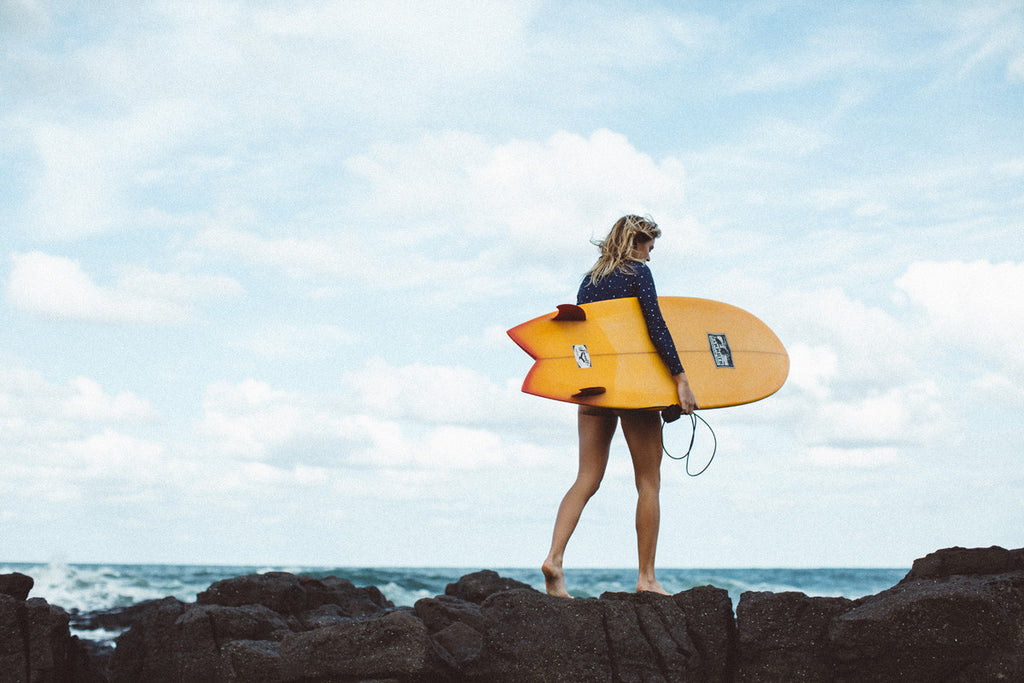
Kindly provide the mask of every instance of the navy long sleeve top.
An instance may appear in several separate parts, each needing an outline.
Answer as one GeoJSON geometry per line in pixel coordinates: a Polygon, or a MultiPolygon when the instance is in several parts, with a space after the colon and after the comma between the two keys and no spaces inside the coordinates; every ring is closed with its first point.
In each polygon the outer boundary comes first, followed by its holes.
{"type": "Polygon", "coordinates": [[[631,262],[619,268],[596,284],[592,283],[589,273],[584,279],[580,286],[577,297],[577,305],[610,299],[634,297],[638,298],[649,335],[660,356],[673,376],[684,371],[670,332],[664,320],[659,306],[653,277],[648,266],[641,262],[631,262]]]}

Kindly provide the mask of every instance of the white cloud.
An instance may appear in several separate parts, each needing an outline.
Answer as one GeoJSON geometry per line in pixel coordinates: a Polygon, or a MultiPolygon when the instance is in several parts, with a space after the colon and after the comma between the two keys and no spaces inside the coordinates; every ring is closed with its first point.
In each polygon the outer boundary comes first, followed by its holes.
{"type": "Polygon", "coordinates": [[[802,438],[808,442],[839,447],[866,447],[932,443],[948,429],[950,414],[945,405],[946,397],[935,382],[925,381],[918,383],[894,386],[884,393],[861,397],[846,401],[829,401],[815,408],[809,408],[810,423],[803,428],[802,438]]]}
{"type": "MultiPolygon", "coordinates": [[[[917,378],[917,356],[921,351],[920,347],[905,343],[907,329],[902,321],[880,308],[865,304],[839,289],[788,291],[781,293],[773,308],[777,330],[788,343],[797,345],[795,363],[816,362],[836,363],[828,372],[833,377],[832,388],[837,391],[852,386],[887,384],[895,377],[914,382],[917,378]]],[[[813,386],[812,378],[797,374],[797,381],[813,386]]],[[[805,373],[806,369],[798,366],[794,368],[797,373],[805,373]]]]}
{"type": "Polygon", "coordinates": [[[491,148],[479,136],[450,131],[438,136],[426,136],[413,145],[381,145],[368,154],[352,157],[347,166],[369,183],[371,190],[363,210],[369,215],[413,214],[430,221],[437,235],[451,230],[477,239],[510,240],[529,245],[536,252],[538,242],[556,247],[579,243],[580,237],[611,223],[626,211],[649,212],[665,223],[684,222],[685,171],[680,161],[670,156],[658,161],[635,148],[624,135],[605,129],[595,131],[589,138],[566,132],[556,133],[545,141],[513,140],[491,148]]]}
{"type": "Polygon", "coordinates": [[[247,459],[265,459],[275,451],[292,442],[306,440],[325,433],[339,435],[338,420],[307,405],[300,395],[272,389],[267,383],[249,379],[234,385],[223,382],[212,383],[207,389],[203,400],[204,416],[199,430],[227,455],[247,459]]]}
{"type": "Polygon", "coordinates": [[[128,485],[124,490],[129,493],[134,486],[146,486],[160,483],[162,472],[166,469],[165,448],[163,444],[122,434],[108,428],[98,434],[94,434],[80,440],[65,443],[59,451],[72,479],[84,480],[127,481],[128,485]]]}
{"type": "Polygon", "coordinates": [[[74,391],[62,404],[62,414],[72,419],[95,421],[115,421],[149,419],[155,415],[155,411],[147,400],[140,398],[129,392],[123,391],[113,396],[107,395],[97,381],[84,377],[78,377],[69,382],[74,391]]]}
{"type": "Polygon", "coordinates": [[[786,381],[806,392],[816,399],[820,400],[828,397],[831,392],[829,383],[837,375],[838,359],[835,353],[831,348],[823,346],[809,346],[798,342],[788,349],[790,360],[790,371],[786,381]]]}
{"type": "Polygon", "coordinates": [[[544,419],[546,406],[538,400],[524,400],[518,386],[496,384],[488,377],[470,368],[417,364],[395,367],[376,357],[367,361],[362,369],[345,374],[344,383],[354,391],[354,402],[371,413],[393,419],[411,420],[434,425],[490,426],[494,427],[535,423],[544,419]]]}
{"type": "Polygon", "coordinates": [[[55,318],[99,322],[162,325],[180,324],[191,316],[190,302],[200,298],[221,298],[238,296],[242,291],[241,285],[229,278],[198,275],[162,274],[131,267],[113,288],[96,284],[75,259],[38,252],[13,254],[6,295],[9,303],[22,310],[55,318]]]}
{"type": "Polygon", "coordinates": [[[947,344],[955,344],[975,357],[985,359],[991,368],[1013,373],[1019,380],[1024,379],[1024,349],[1019,338],[1024,329],[1024,264],[1011,262],[993,263],[986,261],[962,262],[914,262],[896,282],[897,286],[906,293],[912,303],[921,307],[926,315],[925,326],[933,338],[947,344]]]}
{"type": "Polygon", "coordinates": [[[34,177],[34,190],[26,205],[22,220],[22,230],[42,239],[71,240],[108,232],[130,230],[149,223],[158,207],[130,198],[131,193],[144,187],[146,178],[152,178],[151,165],[164,163],[165,154],[175,149],[193,134],[200,120],[196,106],[188,101],[168,100],[142,106],[121,116],[98,121],[75,121],[39,124],[30,129],[41,171],[34,177]]]}
{"type": "Polygon", "coordinates": [[[515,425],[531,424],[535,427],[560,419],[538,401],[524,400],[516,385],[496,386],[487,378],[468,368],[418,365],[393,367],[377,359],[368,361],[363,369],[346,374],[342,383],[352,391],[341,404],[319,404],[300,394],[273,389],[268,383],[251,379],[235,384],[220,382],[208,386],[204,401],[204,416],[198,430],[223,454],[237,458],[310,464],[332,463],[334,467],[414,467],[428,470],[471,469],[506,461],[535,462],[540,448],[527,442],[515,425]]]}
{"type": "Polygon", "coordinates": [[[685,174],[682,164],[671,155],[658,160],[636,149],[624,135],[601,129],[587,137],[561,131],[543,142],[516,140],[490,147],[481,136],[455,131],[427,135],[411,144],[380,143],[369,152],[348,158],[346,168],[366,189],[353,193],[357,210],[348,223],[298,237],[262,236],[260,226],[234,227],[231,220],[205,229],[194,240],[191,246],[210,256],[221,254],[281,270],[295,278],[327,277],[362,282],[388,289],[415,289],[434,304],[452,304],[470,298],[486,298],[524,281],[534,288],[562,288],[594,253],[587,240],[603,233],[618,217],[628,212],[650,213],[669,230],[662,250],[683,244],[696,249],[703,241],[703,229],[684,212],[685,174]],[[381,257],[401,267],[389,267],[387,278],[381,278],[378,259],[352,258],[370,234],[381,257]]]}
{"type": "Polygon", "coordinates": [[[34,442],[42,438],[65,439],[76,433],[87,423],[126,424],[149,420],[156,416],[156,411],[148,400],[128,391],[120,391],[113,395],[106,392],[98,382],[90,378],[81,376],[72,379],[63,385],[52,384],[37,372],[20,368],[0,367],[0,417],[6,429],[0,431],[0,436],[6,440],[9,447],[21,442],[34,442]]]}

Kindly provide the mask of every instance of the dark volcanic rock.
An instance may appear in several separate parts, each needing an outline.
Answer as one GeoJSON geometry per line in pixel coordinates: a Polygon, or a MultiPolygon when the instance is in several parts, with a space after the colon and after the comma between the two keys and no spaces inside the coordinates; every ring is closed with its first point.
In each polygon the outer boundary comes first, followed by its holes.
{"type": "MultiPolygon", "coordinates": [[[[991,681],[1024,681],[1024,550],[952,548],[918,560],[905,579],[891,589],[860,599],[809,597],[801,593],[743,593],[734,618],[727,591],[706,585],[674,595],[607,593],[596,599],[555,599],[488,570],[469,575],[448,586],[446,594],[418,601],[413,608],[394,608],[376,588],[357,588],[341,578],[316,579],[281,573],[240,577],[214,584],[192,605],[169,597],[133,612],[109,663],[112,682],[225,681],[310,683],[336,681],[588,682],[674,681],[729,682],[791,681],[972,683],[991,681]]],[[[104,677],[91,665],[80,642],[68,636],[68,614],[40,599],[22,600],[0,592],[0,681],[100,682],[104,677]]]]}
{"type": "Polygon", "coordinates": [[[738,639],[738,658],[737,681],[831,681],[833,665],[829,657],[829,628],[834,618],[851,609],[854,603],[846,598],[810,597],[798,592],[744,592],[736,610],[738,639]]]}
{"type": "Polygon", "coordinates": [[[463,669],[478,657],[483,647],[483,634],[486,630],[485,619],[479,605],[448,595],[441,595],[434,598],[425,598],[417,601],[414,607],[414,613],[426,626],[433,642],[436,654],[449,666],[456,669],[463,669]]]}
{"type": "Polygon", "coordinates": [[[959,547],[940,550],[914,561],[910,571],[900,584],[925,579],[939,579],[959,575],[965,576],[974,575],[997,574],[1016,571],[1024,571],[1024,549],[1009,550],[996,546],[986,548],[967,549],[959,547]]]}
{"type": "Polygon", "coordinates": [[[1020,567],[1021,551],[1007,551],[1000,548],[974,549],[955,548],[934,553],[916,563],[907,578],[891,589],[857,602],[858,606],[835,619],[829,632],[838,672],[844,680],[922,682],[1024,681],[1024,572],[1020,567]]]}
{"type": "Polygon", "coordinates": [[[29,681],[43,683],[99,683],[105,680],[101,672],[93,665],[80,641],[69,633],[67,613],[58,607],[51,606],[41,598],[22,600],[6,594],[0,594],[0,681],[29,681]]]}
{"type": "Polygon", "coordinates": [[[31,577],[17,572],[9,574],[0,574],[0,595],[6,595],[21,601],[27,600],[34,583],[31,577]]]}
{"type": "Polygon", "coordinates": [[[254,574],[218,581],[197,596],[197,603],[230,606],[259,604],[281,614],[294,615],[326,605],[334,605],[341,608],[340,613],[352,617],[364,617],[394,607],[375,586],[357,588],[348,580],[332,576],[321,580],[305,576],[301,577],[283,572],[272,572],[264,574],[254,574]]]}
{"type": "Polygon", "coordinates": [[[653,594],[606,594],[600,599],[557,599],[535,592],[517,590],[493,595],[481,606],[486,622],[483,654],[469,670],[475,679],[502,681],[727,681],[729,673],[729,654],[733,628],[731,604],[726,591],[709,587],[693,589],[672,597],[653,594]]]}
{"type": "Polygon", "coordinates": [[[128,628],[146,612],[160,601],[156,600],[148,600],[126,606],[88,612],[71,611],[70,616],[71,626],[79,630],[90,630],[103,629],[111,631],[121,631],[128,628]]]}
{"type": "Polygon", "coordinates": [[[292,635],[283,640],[280,651],[280,681],[325,682],[394,679],[403,681],[414,680],[443,680],[439,661],[435,660],[430,638],[423,622],[407,611],[396,611],[376,619],[349,623],[292,635]]]}
{"type": "Polygon", "coordinates": [[[357,588],[349,581],[334,576],[322,580],[276,572],[243,576],[216,582],[199,595],[195,604],[184,604],[172,598],[159,601],[135,618],[131,629],[118,638],[111,666],[112,681],[145,681],[155,683],[163,681],[274,681],[281,680],[281,649],[284,640],[298,633],[326,631],[336,626],[384,614],[394,607],[375,587],[357,588]]]}
{"type": "Polygon", "coordinates": [[[490,596],[496,593],[512,590],[524,590],[537,592],[534,588],[522,582],[509,578],[502,577],[492,570],[483,570],[463,576],[456,582],[447,585],[444,594],[474,603],[482,603],[490,596]]]}

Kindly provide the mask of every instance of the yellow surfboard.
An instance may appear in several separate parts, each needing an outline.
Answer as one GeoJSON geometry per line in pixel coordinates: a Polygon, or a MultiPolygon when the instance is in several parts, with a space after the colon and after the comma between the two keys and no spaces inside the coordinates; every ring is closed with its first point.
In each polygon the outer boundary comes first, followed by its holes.
{"type": "MultiPolygon", "coordinates": [[[[637,298],[621,298],[586,304],[558,306],[559,310],[518,325],[508,331],[509,336],[536,361],[522,384],[523,392],[557,400],[618,409],[661,409],[678,403],[673,380],[650,339],[637,298]]],[[[760,400],[778,391],[787,379],[790,359],[779,339],[764,322],[738,307],[706,299],[683,297],[659,297],[659,303],[700,409],[726,407],[760,400]]]]}

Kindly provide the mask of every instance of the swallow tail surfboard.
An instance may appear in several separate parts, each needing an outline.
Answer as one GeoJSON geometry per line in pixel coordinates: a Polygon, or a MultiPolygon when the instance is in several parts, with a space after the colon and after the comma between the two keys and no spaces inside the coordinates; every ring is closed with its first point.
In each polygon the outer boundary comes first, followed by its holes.
{"type": "MultiPolygon", "coordinates": [[[[532,319],[508,330],[509,336],[535,360],[522,386],[523,392],[561,401],[619,409],[662,409],[678,403],[673,380],[650,339],[637,298],[620,298],[580,305],[562,304],[557,311],[532,319]]],[[[765,323],[740,308],[712,300],[686,297],[659,297],[659,306],[670,331],[700,409],[726,407],[760,400],[778,391],[788,376],[789,358],[781,342],[765,323]]]]}

